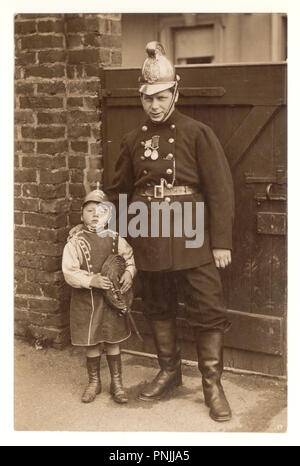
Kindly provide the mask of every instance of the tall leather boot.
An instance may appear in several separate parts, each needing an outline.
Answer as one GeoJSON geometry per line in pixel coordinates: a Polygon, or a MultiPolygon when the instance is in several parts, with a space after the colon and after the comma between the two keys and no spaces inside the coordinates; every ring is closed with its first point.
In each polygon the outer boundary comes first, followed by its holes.
{"type": "Polygon", "coordinates": [[[112,395],[114,401],[121,404],[127,403],[128,401],[122,382],[122,375],[121,356],[120,354],[116,355],[110,355],[106,355],[111,377],[111,381],[110,392],[112,395]]]}
{"type": "Polygon", "coordinates": [[[173,388],[182,384],[181,360],[180,355],[180,350],[177,339],[176,319],[167,319],[169,320],[151,321],[151,326],[157,351],[159,364],[161,369],[152,382],[151,381],[137,398],[143,401],[148,401],[161,399],[164,396],[173,388]]]}
{"type": "Polygon", "coordinates": [[[82,396],[82,403],[88,403],[93,402],[97,394],[101,393],[100,369],[100,356],[97,357],[87,357],[86,362],[88,374],[88,380],[89,378],[88,384],[82,396]]]}
{"type": "Polygon", "coordinates": [[[206,405],[210,408],[210,416],[213,420],[221,422],[230,420],[232,415],[230,407],[225,395],[221,382],[221,377],[223,370],[223,357],[224,335],[223,331],[213,329],[202,331],[200,329],[196,329],[195,333],[196,337],[198,358],[198,365],[199,369],[202,374],[202,382],[205,401],[206,405]]]}

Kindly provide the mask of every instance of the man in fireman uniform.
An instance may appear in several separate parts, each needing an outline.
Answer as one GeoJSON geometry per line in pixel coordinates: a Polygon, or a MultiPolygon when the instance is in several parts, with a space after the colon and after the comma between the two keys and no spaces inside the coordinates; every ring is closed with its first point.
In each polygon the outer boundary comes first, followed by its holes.
{"type": "Polygon", "coordinates": [[[149,211],[153,202],[181,203],[192,202],[194,217],[196,202],[204,202],[204,242],[200,248],[186,248],[187,236],[176,237],[172,229],[169,237],[143,237],[129,238],[133,250],[143,289],[144,313],[150,325],[157,350],[160,371],[152,382],[148,384],[139,396],[139,400],[152,400],[161,398],[172,389],[182,383],[180,353],[176,325],[176,289],[180,288],[184,299],[186,320],[194,331],[198,357],[198,366],[201,373],[205,402],[210,409],[210,416],[216,421],[225,421],[231,419],[231,411],[221,383],[224,333],[230,325],[224,312],[222,289],[218,268],[223,268],[231,264],[232,230],[234,203],[232,179],[228,163],[218,139],[210,128],[202,123],[184,115],[174,108],[178,98],[178,77],[173,66],[167,58],[161,43],[151,42],[146,46],[147,57],[143,65],[139,89],[141,100],[147,119],[123,138],[114,181],[106,190],[112,200],[116,200],[118,194],[128,194],[130,201],[145,201],[149,211]]]}

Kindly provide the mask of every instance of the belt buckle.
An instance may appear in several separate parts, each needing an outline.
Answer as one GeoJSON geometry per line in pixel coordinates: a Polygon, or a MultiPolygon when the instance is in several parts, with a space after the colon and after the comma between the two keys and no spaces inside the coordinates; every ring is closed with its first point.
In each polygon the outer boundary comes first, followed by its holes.
{"type": "Polygon", "coordinates": [[[154,198],[158,198],[162,199],[164,196],[164,184],[163,182],[159,185],[154,185],[154,198]]]}

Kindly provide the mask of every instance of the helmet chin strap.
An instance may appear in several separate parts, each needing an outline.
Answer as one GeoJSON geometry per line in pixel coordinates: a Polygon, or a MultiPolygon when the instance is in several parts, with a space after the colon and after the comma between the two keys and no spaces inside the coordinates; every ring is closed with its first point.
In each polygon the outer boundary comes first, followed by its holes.
{"type": "Polygon", "coordinates": [[[173,91],[173,93],[171,101],[168,109],[164,116],[164,117],[161,121],[161,122],[165,122],[168,118],[172,109],[173,106],[175,102],[178,86],[178,82],[176,81],[173,91]]]}

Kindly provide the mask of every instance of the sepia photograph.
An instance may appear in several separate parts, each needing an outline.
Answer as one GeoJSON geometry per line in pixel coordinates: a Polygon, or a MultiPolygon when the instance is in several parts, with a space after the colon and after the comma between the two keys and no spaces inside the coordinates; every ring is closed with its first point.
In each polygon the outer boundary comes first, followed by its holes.
{"type": "MultiPolygon", "coordinates": [[[[288,434],[288,321],[287,184],[288,11],[200,11],[183,12],[124,10],[106,12],[97,12],[46,10],[15,11],[13,15],[14,131],[14,218],[13,429],[15,433],[111,433],[113,444],[126,446],[124,434],[190,434],[196,446],[202,444],[201,434],[288,434]]],[[[163,458],[155,451],[153,460],[173,462],[189,460],[189,453],[172,450],[163,458]]],[[[146,458],[129,456],[121,447],[110,461],[142,461],[146,458]]]]}

